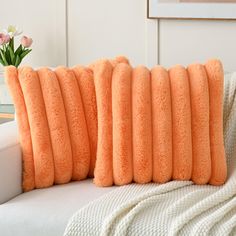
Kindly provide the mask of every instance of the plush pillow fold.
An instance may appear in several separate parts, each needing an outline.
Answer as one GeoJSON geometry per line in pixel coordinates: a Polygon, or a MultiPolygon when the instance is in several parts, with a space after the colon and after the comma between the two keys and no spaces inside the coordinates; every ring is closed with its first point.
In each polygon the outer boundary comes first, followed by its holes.
{"type": "Polygon", "coordinates": [[[94,67],[94,77],[96,96],[97,103],[98,121],[98,130],[97,153],[97,157],[95,171],[94,175],[95,175],[94,181],[96,185],[101,186],[109,186],[113,185],[112,152],[112,100],[111,102],[112,95],[111,91],[112,81],[112,76],[113,68],[111,64],[108,60],[101,60],[96,63],[94,67]]]}
{"type": "Polygon", "coordinates": [[[209,90],[210,114],[210,136],[211,156],[212,174],[211,172],[210,184],[215,185],[220,185],[224,183],[227,177],[227,169],[225,153],[224,145],[223,132],[223,118],[222,120],[223,114],[223,91],[224,81],[223,66],[219,60],[209,60],[205,65],[206,70],[208,78],[209,90]]]}
{"type": "Polygon", "coordinates": [[[59,83],[55,74],[50,70],[45,68],[38,70],[38,73],[41,85],[43,96],[47,117],[49,127],[52,146],[54,162],[55,172],[55,178],[54,182],[57,184],[70,182],[72,175],[72,154],[69,133],[66,118],[65,108],[64,108],[62,95],[60,89],[59,83]]]}
{"type": "Polygon", "coordinates": [[[26,107],[24,97],[18,77],[18,72],[16,68],[10,65],[5,71],[5,76],[7,84],[15,106],[15,110],[17,118],[18,123],[19,135],[19,140],[21,145],[23,157],[23,191],[29,191],[35,188],[35,179],[34,162],[32,145],[31,134],[29,124],[28,116],[26,107]]]}
{"type": "Polygon", "coordinates": [[[54,182],[54,165],[53,154],[47,118],[45,106],[43,97],[39,78],[37,72],[33,70],[29,67],[23,67],[18,70],[18,74],[20,83],[22,89],[27,110],[32,141],[34,159],[35,175],[35,187],[37,188],[50,187],[54,182]]]}
{"type": "Polygon", "coordinates": [[[133,176],[132,153],[132,119],[131,90],[132,74],[132,70],[130,66],[121,62],[120,64],[116,66],[113,72],[112,81],[112,105],[113,143],[113,171],[114,183],[117,185],[123,185],[132,182],[133,176]]]}
{"type": "Polygon", "coordinates": [[[191,115],[190,96],[188,75],[184,67],[178,65],[173,67],[169,70],[171,90],[172,106],[172,117],[173,153],[173,179],[178,180],[190,180],[192,172],[192,146],[191,123],[191,115]]]}
{"type": "Polygon", "coordinates": [[[78,82],[83,104],[87,125],[90,144],[90,150],[91,156],[89,172],[89,176],[92,177],[94,176],[94,170],[96,161],[97,141],[97,111],[96,98],[94,82],[93,77],[93,71],[87,68],[81,66],[77,66],[73,68],[73,71],[76,77],[78,82]]]}
{"type": "Polygon", "coordinates": [[[192,136],[192,148],[193,162],[192,179],[195,183],[200,184],[204,184],[208,183],[211,175],[211,162],[210,147],[209,112],[209,98],[208,81],[206,72],[204,66],[199,64],[193,64],[188,67],[189,81],[190,86],[191,108],[192,136]]]}
{"type": "Polygon", "coordinates": [[[134,181],[138,183],[149,183],[152,179],[152,133],[151,118],[151,78],[149,70],[142,66],[133,69],[132,80],[132,121],[133,143],[133,161],[134,181]]]}
{"type": "Polygon", "coordinates": [[[153,152],[153,182],[164,183],[170,180],[172,176],[172,119],[171,102],[170,83],[168,73],[162,66],[157,66],[152,69],[151,73],[152,81],[151,79],[152,89],[151,93],[152,95],[152,122],[153,146],[152,144],[153,152]]]}
{"type": "Polygon", "coordinates": [[[81,180],[86,178],[88,174],[89,170],[90,162],[90,152],[89,139],[87,130],[87,126],[84,113],[83,105],[77,80],[72,70],[64,67],[59,67],[55,70],[60,86],[61,90],[65,108],[71,141],[73,164],[72,180],[81,180]]]}
{"type": "Polygon", "coordinates": [[[58,67],[54,71],[44,68],[35,71],[29,67],[22,67],[18,69],[12,66],[6,67],[5,74],[6,80],[15,105],[23,157],[23,190],[27,191],[37,188],[49,187],[54,184],[66,183],[72,180],[80,180],[90,177],[94,177],[94,183],[98,186],[124,185],[132,182],[141,183],[155,182],[162,183],[172,180],[191,180],[197,184],[203,184],[222,185],[227,179],[227,170],[223,136],[223,67],[219,60],[209,60],[205,65],[197,64],[191,64],[187,68],[177,65],[167,70],[160,66],[155,66],[150,72],[146,67],[140,66],[132,68],[125,57],[118,57],[113,60],[99,60],[87,67],[77,66],[71,69],[64,67],[58,67]]]}

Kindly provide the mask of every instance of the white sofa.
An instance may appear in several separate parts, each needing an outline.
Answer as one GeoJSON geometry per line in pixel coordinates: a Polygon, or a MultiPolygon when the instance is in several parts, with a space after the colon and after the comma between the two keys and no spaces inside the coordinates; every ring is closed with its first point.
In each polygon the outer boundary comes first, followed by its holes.
{"type": "MultiPolygon", "coordinates": [[[[0,236],[59,236],[63,234],[69,220],[76,211],[86,205],[90,202],[115,189],[118,187],[100,188],[95,186],[90,179],[78,182],[73,182],[63,185],[57,185],[49,188],[34,190],[26,193],[22,193],[21,183],[22,169],[22,161],[20,145],[17,139],[17,125],[15,121],[0,125],[0,236]]],[[[232,75],[227,73],[226,78],[230,79],[232,75]]],[[[227,95],[224,100],[229,103],[227,95]]]]}
{"type": "Polygon", "coordinates": [[[92,184],[92,180],[90,179],[78,182],[73,182],[63,185],[59,185],[45,189],[34,190],[26,193],[22,193],[21,183],[22,169],[21,151],[20,146],[17,140],[17,126],[15,121],[0,125],[0,236],[58,236],[62,235],[71,216],[79,209],[91,201],[99,197],[112,190],[117,187],[103,188],[99,188],[92,184]]]}

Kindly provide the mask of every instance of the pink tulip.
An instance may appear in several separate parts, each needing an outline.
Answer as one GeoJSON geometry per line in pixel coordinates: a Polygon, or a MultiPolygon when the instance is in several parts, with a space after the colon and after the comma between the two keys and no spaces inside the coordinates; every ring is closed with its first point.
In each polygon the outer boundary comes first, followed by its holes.
{"type": "Polygon", "coordinates": [[[6,35],[2,33],[0,33],[0,45],[2,45],[7,44],[10,40],[10,36],[8,35],[6,35]]]}
{"type": "Polygon", "coordinates": [[[3,45],[5,41],[5,35],[2,33],[0,33],[0,45],[3,45]]]}
{"type": "Polygon", "coordinates": [[[21,39],[21,43],[23,47],[28,48],[32,45],[33,41],[32,38],[26,37],[28,36],[23,36],[21,39]]]}
{"type": "Polygon", "coordinates": [[[7,35],[5,35],[5,43],[9,43],[10,39],[10,37],[7,33],[7,35]]]}

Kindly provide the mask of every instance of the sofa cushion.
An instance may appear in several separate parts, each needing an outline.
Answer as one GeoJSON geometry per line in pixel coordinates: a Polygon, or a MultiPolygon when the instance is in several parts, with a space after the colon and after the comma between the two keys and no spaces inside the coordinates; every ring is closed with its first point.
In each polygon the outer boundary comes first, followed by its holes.
{"type": "Polygon", "coordinates": [[[91,179],[78,182],[73,182],[63,185],[56,185],[51,188],[39,189],[24,193],[11,200],[4,204],[0,205],[0,235],[9,236],[15,235],[20,236],[41,236],[45,235],[56,236],[62,235],[71,216],[79,209],[83,207],[90,202],[113,190],[118,187],[112,186],[114,187],[101,188],[97,187],[93,184],[91,179]]]}
{"type": "Polygon", "coordinates": [[[22,192],[21,184],[22,168],[21,149],[20,145],[17,139],[17,127],[15,121],[11,121],[0,125],[0,204],[4,203],[22,192]]]}

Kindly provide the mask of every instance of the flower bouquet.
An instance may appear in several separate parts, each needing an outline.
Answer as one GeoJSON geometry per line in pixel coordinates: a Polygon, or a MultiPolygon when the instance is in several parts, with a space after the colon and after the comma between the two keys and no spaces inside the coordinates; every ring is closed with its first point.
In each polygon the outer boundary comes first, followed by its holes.
{"type": "Polygon", "coordinates": [[[0,63],[4,66],[13,65],[16,67],[18,67],[25,56],[30,53],[33,49],[29,49],[33,42],[32,38],[26,36],[22,36],[20,45],[19,45],[15,51],[14,46],[14,37],[20,35],[22,32],[16,29],[18,28],[15,27],[10,25],[7,29],[0,33],[0,63]]]}

